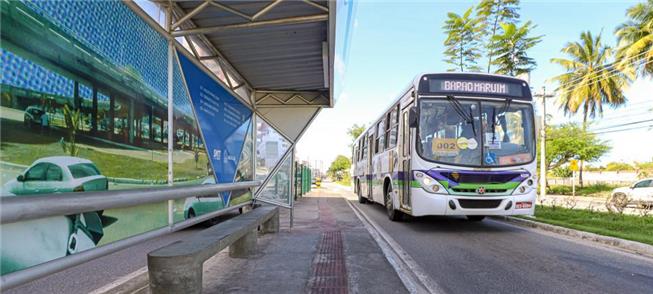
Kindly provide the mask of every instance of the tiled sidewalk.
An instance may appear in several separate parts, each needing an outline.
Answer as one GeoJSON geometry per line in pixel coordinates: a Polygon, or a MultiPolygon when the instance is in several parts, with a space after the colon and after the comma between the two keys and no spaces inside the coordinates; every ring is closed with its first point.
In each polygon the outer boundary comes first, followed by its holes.
{"type": "Polygon", "coordinates": [[[204,293],[226,292],[239,293],[405,293],[406,289],[378,246],[348,205],[343,197],[334,192],[315,188],[310,194],[298,201],[295,205],[293,229],[289,228],[289,211],[283,208],[281,216],[281,233],[260,236],[258,243],[260,253],[252,259],[229,259],[227,249],[206,262],[204,268],[204,293]]]}

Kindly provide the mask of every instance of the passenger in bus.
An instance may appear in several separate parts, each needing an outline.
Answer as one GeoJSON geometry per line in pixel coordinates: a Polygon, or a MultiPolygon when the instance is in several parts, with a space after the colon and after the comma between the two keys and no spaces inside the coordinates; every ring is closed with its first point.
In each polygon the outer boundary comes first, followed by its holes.
{"type": "MultiPolygon", "coordinates": [[[[456,163],[465,164],[473,164],[479,162],[481,154],[479,151],[478,147],[473,149],[469,148],[459,148],[459,152],[456,158],[456,163]]],[[[477,121],[472,122],[474,123],[462,122],[460,136],[457,138],[464,138],[468,140],[472,140],[479,141],[479,132],[480,127],[477,121]]]]}

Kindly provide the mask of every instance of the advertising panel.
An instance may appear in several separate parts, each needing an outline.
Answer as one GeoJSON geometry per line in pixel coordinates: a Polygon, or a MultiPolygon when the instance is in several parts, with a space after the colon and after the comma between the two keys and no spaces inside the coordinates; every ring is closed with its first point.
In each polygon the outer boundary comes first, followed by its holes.
{"type": "MultiPolygon", "coordinates": [[[[196,65],[183,54],[177,54],[186,84],[205,144],[206,152],[209,156],[209,161],[211,168],[213,179],[206,180],[210,183],[230,183],[241,179],[236,179],[242,152],[251,124],[252,111],[215,80],[196,65]]],[[[210,212],[228,206],[230,202],[231,192],[225,192],[215,197],[195,197],[187,199],[184,208],[184,216],[187,218],[210,212]]],[[[239,196],[243,193],[237,190],[239,196]]]]}
{"type": "MultiPolygon", "coordinates": [[[[251,179],[251,150],[243,150],[246,134],[251,131],[250,122],[251,112],[232,96],[225,96],[218,84],[204,83],[207,74],[196,75],[199,69],[185,68],[183,74],[179,66],[183,61],[175,59],[173,69],[174,129],[169,131],[167,96],[167,40],[121,1],[4,1],[0,7],[0,59],[3,73],[0,80],[0,197],[22,197],[26,195],[147,188],[167,185],[168,132],[173,131],[173,172],[175,185],[188,185],[251,179]],[[193,93],[199,87],[206,87],[206,91],[222,99],[215,107],[222,121],[201,119],[203,133],[213,142],[205,146],[188,92],[193,93]],[[213,152],[210,163],[206,152],[207,148],[213,152]]],[[[167,202],[132,207],[90,212],[1,225],[0,275],[132,236],[168,225],[167,202]]],[[[230,197],[214,196],[220,202],[210,201],[196,205],[195,216],[227,207],[230,197]]],[[[189,200],[175,201],[174,214],[175,222],[191,217],[189,200]]],[[[252,195],[239,191],[239,202],[250,200],[252,195]]]]}

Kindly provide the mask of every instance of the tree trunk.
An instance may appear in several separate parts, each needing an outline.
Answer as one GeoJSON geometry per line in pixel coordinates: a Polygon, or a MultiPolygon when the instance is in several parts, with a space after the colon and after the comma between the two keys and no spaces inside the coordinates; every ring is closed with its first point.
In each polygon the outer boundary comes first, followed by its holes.
{"type": "Polygon", "coordinates": [[[460,64],[461,72],[464,72],[463,64],[464,50],[464,42],[461,36],[460,49],[460,64]]]}
{"type": "MultiPolygon", "coordinates": [[[[583,160],[579,160],[579,184],[580,188],[583,188],[583,160]]],[[[583,118],[583,122],[582,129],[583,127],[583,132],[586,132],[587,120],[588,104],[586,103],[584,107],[585,109],[583,118]]]]}
{"type": "MultiPolygon", "coordinates": [[[[489,44],[492,45],[493,43],[493,37],[495,36],[498,23],[499,16],[497,15],[496,15],[494,23],[492,35],[491,34],[489,44]]],[[[487,72],[490,73],[491,69],[491,65],[493,52],[491,48],[488,53],[488,67],[487,72]]]]}

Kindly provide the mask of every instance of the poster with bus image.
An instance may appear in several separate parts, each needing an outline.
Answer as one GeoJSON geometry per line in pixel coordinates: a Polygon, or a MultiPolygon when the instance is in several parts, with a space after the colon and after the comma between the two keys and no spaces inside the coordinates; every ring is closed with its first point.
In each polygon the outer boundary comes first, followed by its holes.
{"type": "MultiPolygon", "coordinates": [[[[167,101],[167,40],[120,0],[107,1],[6,1],[0,7],[0,60],[3,72],[0,83],[0,197],[21,197],[25,195],[116,190],[162,187],[167,185],[168,108],[167,101]]],[[[0,225],[0,274],[5,274],[54,259],[106,244],[168,225],[167,202],[160,202],[141,206],[82,213],[0,225]]],[[[210,162],[179,62],[176,55],[173,68],[174,128],[172,132],[174,185],[196,185],[216,182],[216,170],[210,162]]],[[[193,203],[193,197],[175,201],[174,210],[175,223],[191,216],[189,208],[197,207],[196,215],[221,209],[231,204],[251,200],[251,195],[240,190],[225,200],[221,194],[193,203]]],[[[249,179],[246,169],[251,169],[251,152],[244,151],[245,137],[251,130],[251,123],[247,117],[233,130],[236,147],[229,149],[232,175],[222,182],[249,179]]],[[[185,76],[186,81],[193,80],[194,76],[185,76]]]]}

